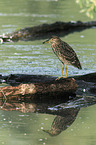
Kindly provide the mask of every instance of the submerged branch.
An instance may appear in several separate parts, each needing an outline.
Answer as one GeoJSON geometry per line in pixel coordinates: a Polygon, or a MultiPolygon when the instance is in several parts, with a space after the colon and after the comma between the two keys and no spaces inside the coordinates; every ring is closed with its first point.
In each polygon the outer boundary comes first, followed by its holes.
{"type": "Polygon", "coordinates": [[[57,21],[57,22],[49,24],[44,24],[32,27],[27,27],[19,30],[10,34],[2,35],[0,35],[0,37],[1,43],[6,42],[12,42],[21,40],[26,41],[31,41],[36,40],[45,39],[53,35],[64,36],[68,35],[69,34],[77,31],[81,31],[85,29],[91,28],[92,27],[96,27],[96,21],[84,22],[79,21],[73,22],[74,21],[67,22],[63,22],[57,21]]]}

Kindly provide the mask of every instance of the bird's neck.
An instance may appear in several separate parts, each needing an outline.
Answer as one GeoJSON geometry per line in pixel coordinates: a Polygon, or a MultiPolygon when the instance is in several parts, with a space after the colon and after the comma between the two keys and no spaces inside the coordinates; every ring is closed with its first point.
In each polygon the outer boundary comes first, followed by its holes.
{"type": "Polygon", "coordinates": [[[52,43],[52,47],[55,48],[57,46],[58,49],[59,45],[61,45],[61,41],[59,41],[57,42],[52,43]]]}
{"type": "Polygon", "coordinates": [[[60,41],[59,41],[52,43],[52,46],[58,45],[62,42],[60,41]]]}

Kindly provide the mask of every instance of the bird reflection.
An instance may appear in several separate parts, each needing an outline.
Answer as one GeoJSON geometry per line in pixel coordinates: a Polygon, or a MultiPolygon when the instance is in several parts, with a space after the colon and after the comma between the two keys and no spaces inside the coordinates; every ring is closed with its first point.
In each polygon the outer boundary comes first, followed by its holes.
{"type": "Polygon", "coordinates": [[[51,129],[49,130],[42,130],[52,136],[54,136],[58,135],[63,131],[67,129],[75,120],[78,113],[80,109],[81,108],[68,108],[63,110],[63,115],[61,116],[56,116],[56,117],[53,122],[51,126],[51,129]]]}

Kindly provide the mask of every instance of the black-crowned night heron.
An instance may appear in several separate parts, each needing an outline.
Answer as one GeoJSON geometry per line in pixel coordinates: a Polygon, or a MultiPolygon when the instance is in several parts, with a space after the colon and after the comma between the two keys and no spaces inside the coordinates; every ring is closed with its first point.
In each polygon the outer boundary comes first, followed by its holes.
{"type": "Polygon", "coordinates": [[[64,66],[65,64],[66,78],[67,76],[67,64],[70,65],[74,65],[72,66],[79,68],[77,69],[82,69],[80,62],[75,52],[70,45],[69,45],[65,42],[61,40],[58,36],[54,36],[52,37],[51,38],[51,39],[44,41],[43,44],[46,43],[51,43],[52,45],[53,52],[56,54],[59,59],[63,64],[62,66],[62,70],[61,77],[59,78],[63,77],[64,66]]]}

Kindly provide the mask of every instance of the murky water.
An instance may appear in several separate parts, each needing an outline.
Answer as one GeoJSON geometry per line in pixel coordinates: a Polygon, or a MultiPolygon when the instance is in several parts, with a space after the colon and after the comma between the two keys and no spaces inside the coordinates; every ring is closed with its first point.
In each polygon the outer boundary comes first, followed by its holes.
{"type": "MultiPolygon", "coordinates": [[[[53,121],[56,116],[54,115],[43,114],[33,113],[21,113],[18,111],[9,112],[4,111],[0,111],[0,144],[11,145],[15,144],[22,145],[36,145],[41,144],[46,145],[44,144],[51,145],[89,145],[96,145],[96,119],[95,115],[96,105],[93,106],[82,108],[79,112],[76,119],[70,127],[57,136],[53,137],[43,131],[43,129],[50,129],[53,121]]],[[[79,7],[74,0],[69,1],[67,0],[62,1],[54,0],[5,0],[0,2],[0,34],[13,32],[13,31],[30,26],[33,26],[45,23],[52,23],[58,21],[74,21],[78,20],[85,21],[90,21],[90,19],[84,14],[79,13],[79,7]]],[[[52,51],[50,44],[43,45],[42,43],[44,40],[36,41],[20,42],[4,44],[0,45],[0,73],[4,75],[13,74],[32,74],[39,75],[37,74],[46,75],[60,76],[61,72],[61,68],[62,64],[57,58],[52,51]]],[[[95,28],[90,28],[92,29],[87,29],[81,32],[75,32],[71,34],[61,38],[63,40],[69,43],[74,49],[77,53],[82,65],[83,69],[79,70],[71,66],[68,67],[68,75],[70,76],[72,75],[85,74],[96,71],[96,37],[95,28]]]]}

